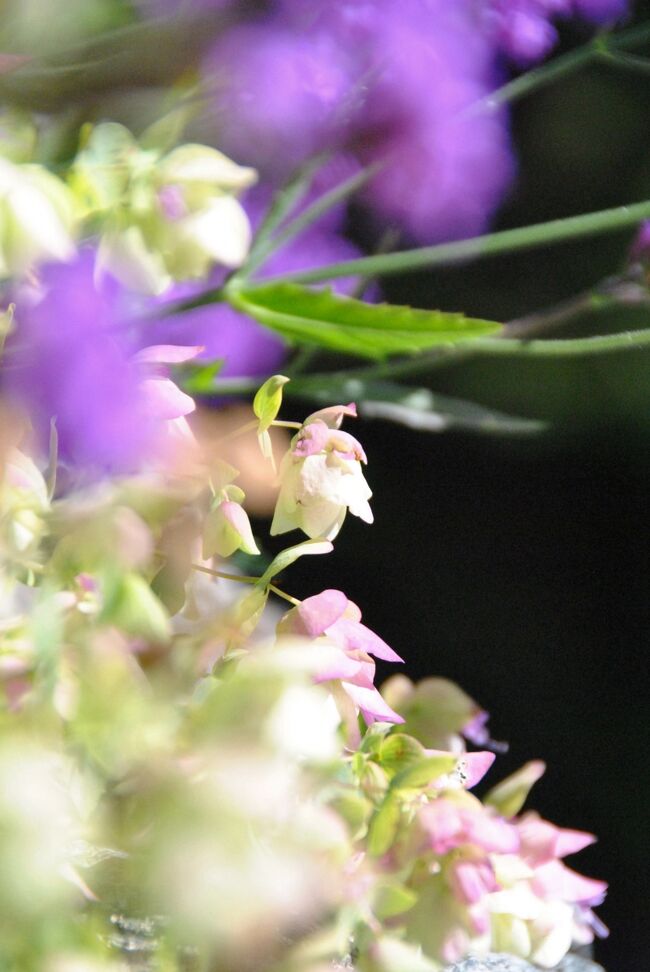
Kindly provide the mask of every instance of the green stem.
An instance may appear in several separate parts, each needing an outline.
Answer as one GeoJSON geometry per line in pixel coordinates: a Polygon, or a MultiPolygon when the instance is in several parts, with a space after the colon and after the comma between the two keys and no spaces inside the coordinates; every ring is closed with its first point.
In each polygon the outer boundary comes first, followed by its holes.
{"type": "Polygon", "coordinates": [[[650,217],[650,199],[641,202],[502,231],[464,240],[385,254],[379,254],[331,264],[310,270],[293,272],[248,283],[247,288],[287,282],[307,284],[360,275],[389,275],[481,257],[487,257],[614,231],[634,225],[650,217]]]}
{"type": "Polygon", "coordinates": [[[287,594],[272,584],[268,584],[269,589],[278,596],[286,600],[295,606],[299,605],[301,602],[297,599],[287,594]]]}
{"type": "MultiPolygon", "coordinates": [[[[354,369],[317,373],[293,380],[285,389],[287,394],[299,396],[318,386],[326,387],[328,381],[365,381],[402,377],[430,371],[474,357],[482,355],[552,358],[576,357],[643,349],[650,346],[650,329],[645,329],[614,334],[562,340],[527,340],[511,338],[478,338],[414,357],[354,369]]],[[[250,395],[257,390],[259,379],[224,379],[215,385],[215,395],[250,395]]]]}
{"type": "Polygon", "coordinates": [[[269,256],[285,245],[331,209],[352,195],[372,178],[381,168],[381,164],[376,164],[357,172],[319,197],[275,236],[267,235],[260,246],[255,248],[242,270],[236,275],[238,280],[246,279],[267,260],[269,256]]]}
{"type": "Polygon", "coordinates": [[[614,35],[600,34],[578,49],[559,56],[539,67],[528,71],[497,89],[473,105],[467,112],[474,114],[482,110],[496,110],[506,104],[511,104],[539,89],[573,73],[590,63],[607,55],[609,51],[624,50],[641,44],[650,39],[650,23],[644,23],[614,35]]]}
{"type": "Polygon", "coordinates": [[[192,563],[191,565],[192,569],[214,576],[218,578],[236,581],[249,584],[256,584],[260,578],[246,575],[241,575],[215,570],[198,564],[192,563]]]}

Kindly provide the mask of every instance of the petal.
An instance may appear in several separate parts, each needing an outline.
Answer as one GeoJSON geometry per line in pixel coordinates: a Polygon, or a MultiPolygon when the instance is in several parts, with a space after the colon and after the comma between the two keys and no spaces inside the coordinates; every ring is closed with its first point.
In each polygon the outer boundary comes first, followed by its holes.
{"type": "Polygon", "coordinates": [[[198,355],[204,350],[203,346],[158,345],[157,345],[153,345],[141,349],[133,357],[133,361],[146,364],[150,363],[175,364],[182,363],[192,359],[198,355]]]}
{"type": "Polygon", "coordinates": [[[216,262],[232,268],[241,266],[247,256],[251,240],[251,230],[247,215],[239,202],[231,196],[221,196],[214,199],[203,209],[175,225],[181,227],[183,236],[188,238],[216,262]]]}
{"type": "Polygon", "coordinates": [[[132,226],[121,232],[107,231],[101,238],[97,253],[96,276],[100,281],[106,273],[113,276],[127,288],[152,295],[160,295],[171,283],[171,278],[166,270],[162,257],[147,248],[144,238],[139,228],[132,226]]]}
{"type": "Polygon", "coordinates": [[[311,638],[315,638],[325,633],[345,612],[348,602],[346,595],[341,591],[334,589],[327,589],[319,594],[307,598],[297,607],[288,612],[280,626],[283,632],[291,632],[297,634],[303,634],[311,638]],[[284,625],[290,618],[290,627],[284,625]]]}
{"type": "Polygon", "coordinates": [[[535,891],[541,895],[574,903],[595,906],[603,902],[607,889],[607,883],[602,881],[583,876],[565,866],[561,861],[551,861],[536,869],[532,884],[535,891]]]}
{"type": "Polygon", "coordinates": [[[196,408],[194,400],[180,389],[168,378],[155,377],[143,379],[140,386],[143,394],[145,407],[150,416],[159,419],[174,419],[192,412],[196,408]]]}
{"type": "Polygon", "coordinates": [[[315,421],[322,421],[331,428],[339,428],[345,416],[357,417],[357,409],[355,403],[351,403],[347,405],[337,405],[318,410],[310,415],[305,420],[305,425],[315,421]]]}
{"type": "Polygon", "coordinates": [[[370,688],[353,684],[349,682],[343,682],[344,690],[360,710],[365,721],[369,725],[377,721],[396,723],[404,723],[404,719],[389,707],[376,688],[370,688]]]}
{"type": "Polygon", "coordinates": [[[235,502],[229,500],[223,502],[219,508],[222,512],[224,518],[236,533],[239,539],[239,546],[244,552],[255,555],[260,553],[253,536],[249,518],[242,506],[235,502]]]}
{"type": "Polygon", "coordinates": [[[404,662],[402,658],[368,627],[358,622],[352,621],[344,617],[340,617],[333,626],[328,633],[337,640],[342,641],[348,650],[360,650],[388,662],[399,663],[404,662]]]}

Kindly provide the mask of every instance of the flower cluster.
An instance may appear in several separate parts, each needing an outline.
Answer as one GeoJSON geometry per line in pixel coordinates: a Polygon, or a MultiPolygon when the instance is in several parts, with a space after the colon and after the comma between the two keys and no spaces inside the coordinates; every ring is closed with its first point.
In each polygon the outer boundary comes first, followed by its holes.
{"type": "MultiPolygon", "coordinates": [[[[376,688],[376,661],[402,663],[400,656],[362,621],[361,611],[342,591],[330,588],[299,602],[277,587],[278,576],[303,555],[328,553],[349,509],[371,523],[361,444],[339,426],[357,412],[352,404],[319,409],[300,424],[280,466],[274,532],[301,528],[309,539],[281,551],[258,577],[243,576],[226,560],[241,551],[250,559],[261,555],[233,467],[206,459],[189,470],[152,463],[145,471],[57,495],[31,458],[13,444],[5,457],[0,506],[2,552],[0,718],[11,742],[0,748],[0,821],[3,825],[0,960],[36,969],[51,958],[53,928],[62,944],[56,969],[112,969],[119,949],[138,952],[138,937],[124,937],[134,920],[122,907],[157,916],[144,943],[165,972],[172,972],[188,947],[201,960],[251,966],[263,955],[283,969],[300,972],[354,957],[360,969],[394,972],[418,959],[417,967],[435,972],[469,952],[509,951],[550,969],[571,947],[605,931],[591,909],[602,900],[606,885],[568,869],[562,859],[590,844],[592,835],[555,827],[532,812],[520,814],[526,795],[545,767],[533,762],[489,792],[483,803],[470,792],[496,760],[483,709],[451,681],[430,678],[415,686],[402,674],[376,688]],[[291,602],[284,615],[269,601],[272,594],[291,602]],[[108,914],[123,932],[107,935],[108,914]]],[[[177,426],[189,404],[160,366],[185,360],[192,350],[150,345],[130,358],[144,415],[177,426]]],[[[254,404],[263,456],[279,412],[286,378],[274,375],[259,391],[254,404]]]]}

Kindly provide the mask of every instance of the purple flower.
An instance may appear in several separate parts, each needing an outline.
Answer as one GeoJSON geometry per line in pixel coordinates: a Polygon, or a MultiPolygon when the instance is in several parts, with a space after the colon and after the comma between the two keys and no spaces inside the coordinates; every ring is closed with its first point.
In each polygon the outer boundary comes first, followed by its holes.
{"type": "Polygon", "coordinates": [[[279,0],[279,15],[230,31],[214,49],[209,65],[217,79],[217,119],[225,150],[258,166],[267,178],[282,180],[296,163],[324,148],[347,146],[364,164],[378,162],[385,166],[362,196],[381,220],[402,226],[412,237],[427,241],[481,232],[509,185],[513,169],[504,114],[467,114],[472,104],[487,95],[497,82],[493,40],[480,27],[470,0],[451,5],[440,0],[407,0],[398,6],[385,0],[301,4],[295,0],[279,0]]]}
{"type": "Polygon", "coordinates": [[[557,42],[557,32],[553,19],[576,17],[600,25],[617,20],[627,12],[629,0],[490,0],[482,13],[483,22],[497,47],[518,66],[525,67],[541,60],[550,52],[557,42]]]}
{"type": "Polygon", "coordinates": [[[95,253],[86,249],[74,263],[53,265],[44,268],[38,292],[21,291],[16,300],[16,330],[7,348],[11,366],[2,377],[6,392],[28,413],[42,446],[47,442],[51,420],[55,418],[61,458],[88,474],[133,471],[149,460],[161,457],[170,433],[184,430],[184,416],[195,407],[192,399],[182,393],[167,376],[165,366],[194,356],[197,348],[149,347],[137,354],[130,333],[130,317],[123,292],[113,284],[97,290],[93,277],[95,253]]]}
{"type": "Polygon", "coordinates": [[[218,94],[219,143],[225,151],[262,169],[265,175],[283,181],[292,167],[342,139],[350,112],[346,102],[351,89],[350,60],[347,53],[330,34],[321,31],[300,35],[276,19],[269,18],[255,23],[236,27],[217,43],[206,66],[214,78],[218,94]]]}

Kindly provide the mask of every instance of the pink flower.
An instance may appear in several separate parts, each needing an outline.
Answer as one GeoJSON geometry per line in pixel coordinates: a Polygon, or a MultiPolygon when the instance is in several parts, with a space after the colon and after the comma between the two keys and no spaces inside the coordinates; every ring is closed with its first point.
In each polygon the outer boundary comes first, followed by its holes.
{"type": "Polygon", "coordinates": [[[391,662],[402,662],[401,658],[377,635],[361,623],[361,611],[343,592],[331,589],[306,599],[283,617],[278,626],[278,634],[301,636],[318,642],[319,658],[314,678],[316,682],[338,682],[347,697],[360,712],[368,725],[378,721],[401,723],[404,719],[391,709],[374,686],[375,663],[370,656],[391,662]]]}

